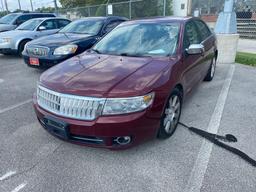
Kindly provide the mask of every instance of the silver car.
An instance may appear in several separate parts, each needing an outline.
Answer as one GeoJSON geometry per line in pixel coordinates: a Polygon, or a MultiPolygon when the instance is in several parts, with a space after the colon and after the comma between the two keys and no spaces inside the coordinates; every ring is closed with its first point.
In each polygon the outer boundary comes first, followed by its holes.
{"type": "Polygon", "coordinates": [[[23,23],[31,19],[37,18],[50,17],[56,17],[56,15],[52,13],[13,13],[6,15],[1,18],[0,19],[0,32],[8,31],[13,30],[23,23]]]}
{"type": "Polygon", "coordinates": [[[56,33],[57,32],[62,28],[71,22],[71,21],[66,19],[60,18],[39,18],[35,19],[32,19],[22,24],[17,28],[14,30],[0,33],[0,53],[5,54],[17,54],[21,55],[21,54],[24,49],[26,43],[34,39],[44,36],[56,33]]]}

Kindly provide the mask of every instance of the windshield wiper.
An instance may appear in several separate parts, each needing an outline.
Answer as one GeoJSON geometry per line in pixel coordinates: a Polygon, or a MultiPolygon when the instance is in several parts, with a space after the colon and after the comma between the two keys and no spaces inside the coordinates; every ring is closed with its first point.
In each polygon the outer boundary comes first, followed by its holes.
{"type": "Polygon", "coordinates": [[[102,54],[99,50],[95,49],[90,49],[90,51],[92,51],[98,54],[102,54]]]}
{"type": "Polygon", "coordinates": [[[118,55],[122,56],[135,57],[142,57],[145,55],[139,54],[134,54],[126,53],[122,53],[118,55]]]}

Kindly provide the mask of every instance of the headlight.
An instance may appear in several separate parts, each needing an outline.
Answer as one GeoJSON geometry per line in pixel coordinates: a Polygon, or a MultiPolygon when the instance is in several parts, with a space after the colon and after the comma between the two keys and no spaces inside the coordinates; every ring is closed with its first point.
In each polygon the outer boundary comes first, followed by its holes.
{"type": "Polygon", "coordinates": [[[103,115],[109,115],[124,114],[141,111],[149,107],[153,102],[154,97],[154,93],[151,93],[144,96],[135,97],[125,98],[116,98],[106,99],[106,102],[103,111],[103,115]]]}
{"type": "Polygon", "coordinates": [[[69,44],[71,45],[66,45],[59,47],[55,49],[53,54],[56,55],[66,55],[75,53],[78,47],[78,46],[74,44],[69,44]]]}

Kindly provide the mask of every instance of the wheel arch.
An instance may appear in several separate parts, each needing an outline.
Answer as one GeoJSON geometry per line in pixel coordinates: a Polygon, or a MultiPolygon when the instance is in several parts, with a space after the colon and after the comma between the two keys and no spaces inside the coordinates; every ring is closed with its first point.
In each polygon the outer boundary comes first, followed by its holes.
{"type": "Polygon", "coordinates": [[[15,46],[17,50],[18,50],[21,43],[25,41],[30,41],[34,39],[28,38],[23,38],[25,39],[21,39],[17,41],[16,46],[15,46]]]}

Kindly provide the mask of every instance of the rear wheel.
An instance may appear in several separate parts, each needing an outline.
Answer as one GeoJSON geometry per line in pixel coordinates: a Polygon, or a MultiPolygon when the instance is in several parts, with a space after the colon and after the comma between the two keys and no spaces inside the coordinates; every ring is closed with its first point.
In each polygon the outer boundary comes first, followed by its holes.
{"type": "Polygon", "coordinates": [[[22,53],[25,47],[26,43],[30,42],[28,41],[30,40],[25,40],[21,42],[20,43],[18,49],[18,53],[21,58],[22,54],[22,53]]]}
{"type": "Polygon", "coordinates": [[[216,60],[218,59],[214,58],[213,57],[211,64],[211,65],[205,78],[204,81],[212,81],[212,80],[214,77],[216,69],[216,65],[217,61],[216,60]]]}
{"type": "Polygon", "coordinates": [[[180,118],[181,113],[182,101],[182,94],[180,90],[176,88],[172,91],[165,108],[164,111],[161,121],[160,129],[159,130],[158,134],[158,138],[162,139],[166,139],[172,136],[176,129],[180,118]]]}

